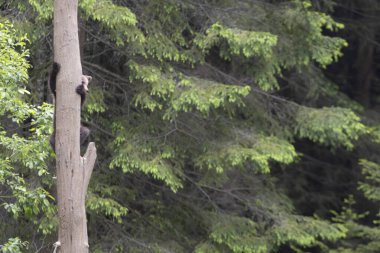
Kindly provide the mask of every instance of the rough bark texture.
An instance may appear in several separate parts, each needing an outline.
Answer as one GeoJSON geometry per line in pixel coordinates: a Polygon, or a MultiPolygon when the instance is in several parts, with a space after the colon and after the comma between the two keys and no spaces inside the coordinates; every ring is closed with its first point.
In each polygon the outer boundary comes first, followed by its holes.
{"type": "Polygon", "coordinates": [[[59,252],[70,253],[76,253],[89,252],[85,207],[85,198],[88,185],[96,158],[96,149],[94,143],[90,143],[87,151],[84,157],[80,157],[79,131],[80,127],[80,97],[75,93],[76,86],[80,84],[82,71],[80,60],[77,14],[78,0],[54,0],[54,60],[62,65],[57,80],[56,111],[56,153],[57,183],[59,226],[58,234],[60,245],[59,252]]]}

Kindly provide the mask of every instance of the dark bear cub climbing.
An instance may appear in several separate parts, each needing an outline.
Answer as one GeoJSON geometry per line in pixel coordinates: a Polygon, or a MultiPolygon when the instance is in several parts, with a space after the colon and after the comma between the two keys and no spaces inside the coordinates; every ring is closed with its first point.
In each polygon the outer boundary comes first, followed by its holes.
{"type": "MultiPolygon", "coordinates": [[[[89,90],[88,85],[89,87],[89,83],[92,79],[92,76],[82,75],[81,78],[81,84],[80,84],[76,87],[76,91],[81,97],[81,108],[83,107],[86,97],[87,94],[89,90]]],[[[54,61],[52,70],[50,74],[49,83],[50,89],[54,97],[54,102],[55,104],[56,94],[56,84],[57,76],[60,70],[60,64],[59,64],[55,62],[54,61]]],[[[88,137],[90,133],[90,130],[86,127],[81,124],[80,129],[80,143],[81,145],[85,142],[88,137]]],[[[55,151],[55,141],[56,119],[56,108],[55,106],[54,113],[53,126],[54,128],[53,133],[50,138],[50,144],[53,150],[55,151]]]]}

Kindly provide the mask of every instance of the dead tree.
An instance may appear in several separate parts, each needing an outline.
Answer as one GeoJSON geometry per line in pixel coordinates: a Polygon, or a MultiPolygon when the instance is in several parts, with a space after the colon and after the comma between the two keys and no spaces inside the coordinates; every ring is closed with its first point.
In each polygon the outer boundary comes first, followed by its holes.
{"type": "Polygon", "coordinates": [[[61,68],[57,78],[56,107],[56,121],[55,148],[56,154],[58,209],[59,221],[58,241],[56,245],[59,246],[58,251],[64,253],[76,253],[89,252],[85,206],[85,198],[89,182],[96,159],[96,149],[94,143],[90,143],[84,156],[80,156],[79,130],[80,126],[80,97],[76,92],[76,87],[81,81],[82,70],[80,56],[78,33],[78,20],[77,18],[78,0],[54,0],[54,61],[60,64],[61,68]]]}

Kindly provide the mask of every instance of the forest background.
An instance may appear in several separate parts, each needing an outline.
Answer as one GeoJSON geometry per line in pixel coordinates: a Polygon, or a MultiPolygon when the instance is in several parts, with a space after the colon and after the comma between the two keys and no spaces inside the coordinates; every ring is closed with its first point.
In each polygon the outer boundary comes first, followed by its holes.
{"type": "MultiPolygon", "coordinates": [[[[380,198],[380,79],[380,3],[375,0],[258,1],[254,0],[156,0],[152,1],[122,0],[79,0],[81,56],[84,73],[93,76],[89,97],[82,113],[82,121],[92,130],[90,140],[97,142],[98,158],[90,184],[86,205],[91,252],[192,252],[197,253],[380,252],[379,202],[380,198]]],[[[52,63],[52,24],[53,6],[51,0],[2,0],[0,4],[0,240],[3,252],[52,252],[57,230],[54,154],[48,142],[52,127],[53,108],[47,82],[52,63]]]]}

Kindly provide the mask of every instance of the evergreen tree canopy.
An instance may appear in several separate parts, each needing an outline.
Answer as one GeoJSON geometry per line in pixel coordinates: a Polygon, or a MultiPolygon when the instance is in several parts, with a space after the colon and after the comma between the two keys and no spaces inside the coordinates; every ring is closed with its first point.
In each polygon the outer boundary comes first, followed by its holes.
{"type": "MultiPolygon", "coordinates": [[[[169,0],[141,1],[79,0],[81,53],[83,69],[93,77],[82,120],[93,131],[89,139],[97,144],[98,158],[87,196],[88,226],[91,252],[188,252],[201,253],[328,252],[380,252],[380,231],[375,220],[378,213],[380,158],[378,154],[380,139],[379,94],[379,57],[374,54],[379,51],[379,18],[371,10],[379,10],[379,4],[374,0],[357,1],[327,0],[256,1],[238,0],[203,1],[169,0]],[[372,24],[363,31],[369,36],[362,38],[359,27],[364,27],[369,18],[372,24]]],[[[49,134],[52,130],[52,106],[45,104],[49,97],[47,86],[48,74],[52,64],[52,0],[0,1],[0,181],[1,215],[7,218],[6,225],[0,227],[0,240],[21,250],[29,242],[29,251],[48,250],[55,241],[56,222],[54,155],[48,144],[49,134]]]]}

